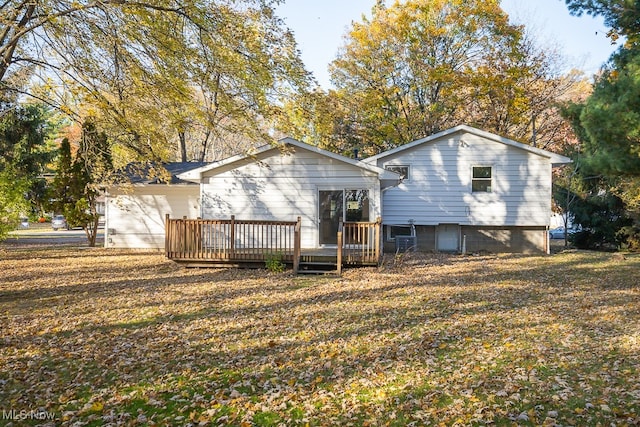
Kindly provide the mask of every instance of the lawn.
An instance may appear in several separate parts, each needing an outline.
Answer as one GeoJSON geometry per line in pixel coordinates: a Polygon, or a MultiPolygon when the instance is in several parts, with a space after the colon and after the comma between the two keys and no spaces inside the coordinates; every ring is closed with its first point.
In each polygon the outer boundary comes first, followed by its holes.
{"type": "Polygon", "coordinates": [[[640,256],[585,252],[565,252],[550,256],[415,256],[388,262],[381,268],[348,269],[342,277],[301,277],[258,270],[183,269],[164,259],[162,254],[99,249],[0,249],[0,424],[43,424],[46,417],[55,417],[54,425],[444,425],[640,425],[640,256]]]}

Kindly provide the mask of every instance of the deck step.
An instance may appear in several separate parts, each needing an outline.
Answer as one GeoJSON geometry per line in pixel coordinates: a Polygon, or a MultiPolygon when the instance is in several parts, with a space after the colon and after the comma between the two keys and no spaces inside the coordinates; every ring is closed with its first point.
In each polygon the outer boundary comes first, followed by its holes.
{"type": "Polygon", "coordinates": [[[306,269],[304,270],[298,270],[297,274],[302,275],[337,275],[337,271],[336,269],[330,270],[310,270],[306,269]]]}
{"type": "Polygon", "coordinates": [[[337,274],[337,266],[335,262],[309,262],[305,261],[299,263],[298,274],[313,274],[317,275],[328,274],[337,274]]]}
{"type": "Polygon", "coordinates": [[[315,262],[307,261],[301,261],[300,264],[302,266],[332,266],[336,267],[336,262],[334,261],[313,261],[315,262]]]}

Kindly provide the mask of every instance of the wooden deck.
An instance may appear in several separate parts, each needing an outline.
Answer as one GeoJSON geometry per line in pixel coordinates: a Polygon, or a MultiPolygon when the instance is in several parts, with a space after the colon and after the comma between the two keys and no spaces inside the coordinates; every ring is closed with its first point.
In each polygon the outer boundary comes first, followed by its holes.
{"type": "Polygon", "coordinates": [[[324,248],[301,248],[301,218],[294,221],[270,221],[238,220],[233,215],[230,219],[214,220],[192,219],[171,219],[167,214],[165,225],[165,250],[167,258],[189,267],[264,267],[267,260],[275,258],[292,267],[295,272],[315,272],[314,266],[321,266],[325,269],[332,265],[339,275],[344,265],[378,265],[381,258],[381,221],[370,222],[348,222],[340,223],[337,239],[338,245],[324,248]]]}

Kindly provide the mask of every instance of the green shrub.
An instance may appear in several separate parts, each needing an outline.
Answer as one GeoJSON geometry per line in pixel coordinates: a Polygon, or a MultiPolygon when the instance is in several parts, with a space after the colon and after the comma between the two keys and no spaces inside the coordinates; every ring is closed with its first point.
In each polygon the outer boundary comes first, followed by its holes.
{"type": "Polygon", "coordinates": [[[285,271],[286,265],[282,262],[282,253],[272,253],[268,255],[268,256],[265,262],[265,266],[268,271],[275,273],[280,273],[285,271]]]}
{"type": "Polygon", "coordinates": [[[640,227],[636,226],[627,226],[620,229],[616,234],[616,239],[618,240],[620,248],[629,250],[630,251],[640,251],[640,227]]]}

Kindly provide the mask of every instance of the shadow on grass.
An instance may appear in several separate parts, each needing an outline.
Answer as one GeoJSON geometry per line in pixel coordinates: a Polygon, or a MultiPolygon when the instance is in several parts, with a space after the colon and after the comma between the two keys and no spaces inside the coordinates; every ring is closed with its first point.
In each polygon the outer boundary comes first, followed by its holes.
{"type": "MultiPolygon", "coordinates": [[[[117,394],[124,385],[135,386],[151,396],[160,391],[171,389],[171,396],[183,393],[191,400],[198,394],[232,404],[232,389],[259,402],[267,402],[277,390],[289,390],[289,396],[312,394],[320,389],[345,393],[349,386],[362,391],[355,399],[373,399],[364,394],[377,392],[379,377],[400,378],[401,390],[393,393],[394,400],[383,400],[385,418],[395,408],[406,406],[402,417],[423,408],[428,402],[442,406],[442,414],[455,399],[465,399],[466,382],[484,381],[479,393],[495,394],[505,387],[511,370],[525,366],[543,368],[537,358],[521,353],[532,349],[522,348],[517,362],[494,360],[498,366],[458,380],[454,371],[468,368],[466,360],[487,343],[498,347],[514,339],[521,343],[544,346],[548,363],[588,374],[603,362],[594,356],[563,363],[566,352],[576,352],[578,347],[564,348],[563,336],[543,334],[559,324],[596,348],[600,335],[589,335],[597,326],[613,339],[624,331],[618,320],[601,320],[599,310],[640,306],[636,280],[640,262],[618,263],[597,254],[578,254],[559,263],[550,257],[505,257],[503,268],[498,257],[474,258],[454,257],[418,260],[403,269],[376,272],[372,269],[349,273],[345,279],[318,279],[317,285],[288,275],[269,276],[263,271],[230,274],[228,270],[172,271],[159,278],[132,277],[128,279],[1,293],[0,304],[15,304],[24,299],[50,298],[48,307],[56,307],[56,297],[74,297],[79,301],[131,294],[131,309],[174,306],[170,313],[119,322],[86,324],[68,331],[15,334],[4,342],[15,351],[35,345],[47,346],[48,359],[67,367],[69,347],[75,351],[76,369],[82,370],[86,359],[92,362],[89,381],[93,390],[117,394]],[[203,293],[181,295],[189,286],[209,285],[203,293]],[[153,296],[168,291],[175,293],[168,301],[154,301],[153,296]],[[112,371],[117,379],[99,377],[100,372],[112,371]],[[448,378],[456,390],[435,382],[448,378]],[[430,377],[417,380],[415,372],[430,372],[430,377]],[[187,375],[188,381],[172,380],[187,375]]],[[[37,372],[42,362],[23,355],[14,362],[37,372]]],[[[531,404],[516,406],[494,420],[512,421],[508,417],[535,406],[535,399],[531,404]]],[[[551,382],[533,397],[544,399],[556,392],[551,382]]],[[[514,392],[526,393],[527,380],[519,380],[514,392]]],[[[550,374],[564,375],[565,370],[548,366],[550,374]]],[[[517,356],[516,349],[503,352],[504,358],[517,356]]],[[[638,323],[638,311],[630,313],[629,321],[638,323]]],[[[121,409],[136,415],[134,407],[125,405],[121,409]]],[[[13,398],[7,387],[0,398],[13,398]]],[[[53,376],[63,376],[52,362],[53,376]]],[[[304,407],[305,402],[291,399],[294,406],[304,407]]],[[[27,397],[25,401],[36,405],[36,397],[27,397]]],[[[119,274],[126,274],[126,266],[119,266],[119,274]]],[[[66,315],[62,306],[58,315],[66,315]]]]}

